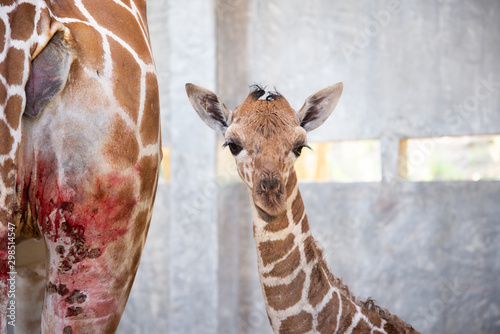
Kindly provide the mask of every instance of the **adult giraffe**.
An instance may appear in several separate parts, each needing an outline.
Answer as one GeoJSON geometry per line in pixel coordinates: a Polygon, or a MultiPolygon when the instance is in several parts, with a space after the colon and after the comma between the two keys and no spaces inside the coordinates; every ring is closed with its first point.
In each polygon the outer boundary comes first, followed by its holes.
{"type": "Polygon", "coordinates": [[[145,0],[115,1],[74,0],[1,0],[0,9],[0,251],[1,262],[0,273],[1,333],[6,331],[7,296],[12,237],[14,231],[16,243],[32,238],[43,238],[46,246],[46,279],[41,324],[41,333],[110,333],[116,330],[127,300],[139,262],[148,229],[157,181],[160,154],[159,107],[157,83],[146,19],[145,0]]]}
{"type": "Polygon", "coordinates": [[[191,104],[205,123],[213,129],[224,134],[225,140],[224,146],[228,146],[236,160],[238,173],[247,186],[250,194],[254,227],[254,237],[257,248],[259,276],[270,322],[275,333],[316,333],[327,334],[338,333],[417,334],[415,330],[396,316],[377,306],[370,299],[365,302],[358,301],[342,282],[331,274],[324,259],[311,234],[298,186],[294,163],[300,155],[302,148],[307,147],[306,132],[313,130],[322,124],[332,112],[337,104],[343,89],[342,82],[321,90],[307,98],[303,107],[296,113],[279,93],[269,93],[265,99],[259,99],[267,93],[258,86],[236,110],[230,111],[216,94],[199,86],[187,83],[186,88],[191,104]]]}

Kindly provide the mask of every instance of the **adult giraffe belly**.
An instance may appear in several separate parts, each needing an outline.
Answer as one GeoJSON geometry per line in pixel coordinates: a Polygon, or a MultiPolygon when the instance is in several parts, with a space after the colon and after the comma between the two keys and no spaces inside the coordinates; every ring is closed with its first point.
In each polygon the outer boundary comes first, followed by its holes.
{"type": "Polygon", "coordinates": [[[47,247],[45,296],[42,317],[42,331],[65,333],[110,333],[116,329],[127,299],[138,266],[148,227],[156,177],[157,158],[141,159],[138,151],[125,158],[113,141],[113,131],[116,127],[116,117],[91,113],[84,115],[59,115],[60,111],[50,111],[36,119],[28,118],[23,119],[23,137],[21,167],[18,180],[18,187],[21,191],[21,205],[31,213],[32,219],[26,218],[22,225],[22,231],[28,238],[40,233],[47,247]]]}

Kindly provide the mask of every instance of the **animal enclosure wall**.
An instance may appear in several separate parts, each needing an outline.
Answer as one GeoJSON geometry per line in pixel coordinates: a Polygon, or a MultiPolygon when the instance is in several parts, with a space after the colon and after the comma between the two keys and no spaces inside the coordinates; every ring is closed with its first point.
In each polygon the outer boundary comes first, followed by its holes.
{"type": "MultiPolygon", "coordinates": [[[[400,146],[409,138],[500,134],[500,2],[492,0],[397,1],[259,0],[192,0],[188,1],[151,0],[147,11],[160,87],[163,145],[170,151],[170,177],[159,184],[153,219],[137,276],[118,333],[271,333],[258,280],[256,254],[247,192],[241,182],[233,182],[233,168],[217,163],[219,138],[201,122],[187,100],[183,85],[189,81],[216,91],[232,109],[247,96],[249,84],[260,83],[279,90],[297,110],[309,95],[326,86],[342,80],[345,88],[339,104],[327,123],[310,134],[310,141],[376,140],[380,143],[381,180],[377,182],[312,182],[300,184],[313,235],[323,249],[331,270],[360,297],[371,297],[424,333],[498,333],[500,329],[500,217],[500,182],[488,180],[428,182],[407,180],[400,170],[401,162],[418,167],[419,159],[402,156],[400,146]]],[[[420,155],[435,155],[432,139],[421,146],[420,155]]]]}

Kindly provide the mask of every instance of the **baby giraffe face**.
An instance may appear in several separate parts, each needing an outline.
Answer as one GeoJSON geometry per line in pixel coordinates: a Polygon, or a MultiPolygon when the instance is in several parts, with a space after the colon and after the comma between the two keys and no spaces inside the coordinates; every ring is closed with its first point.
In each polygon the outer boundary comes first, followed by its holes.
{"type": "Polygon", "coordinates": [[[296,113],[282,96],[277,94],[269,94],[265,100],[258,99],[266,93],[258,88],[232,113],[231,123],[225,132],[225,146],[228,146],[236,160],[237,168],[240,176],[250,189],[253,201],[260,215],[267,221],[283,212],[288,195],[285,186],[294,164],[302,149],[306,145],[306,131],[301,127],[296,113]]]}
{"type": "Polygon", "coordinates": [[[297,112],[292,109],[285,98],[277,93],[269,93],[265,99],[260,99],[267,93],[258,86],[249,95],[245,101],[233,111],[228,110],[219,97],[206,89],[190,84],[185,85],[191,103],[204,122],[215,130],[222,133],[225,138],[224,146],[228,146],[236,161],[238,173],[250,190],[253,202],[262,219],[266,221],[271,221],[285,211],[287,196],[286,185],[296,160],[300,155],[302,148],[307,147],[306,133],[322,124],[332,112],[340,97],[342,90],[342,82],[328,87],[309,97],[302,108],[297,112]]]}

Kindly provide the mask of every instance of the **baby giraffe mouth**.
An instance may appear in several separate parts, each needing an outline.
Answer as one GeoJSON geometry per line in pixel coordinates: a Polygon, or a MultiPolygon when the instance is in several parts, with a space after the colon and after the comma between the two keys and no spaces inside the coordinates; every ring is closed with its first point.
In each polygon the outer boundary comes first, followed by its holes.
{"type": "Polygon", "coordinates": [[[271,215],[264,210],[260,207],[257,205],[255,205],[256,208],[259,215],[264,221],[268,223],[271,222],[276,219],[277,216],[275,216],[271,215]]]}
{"type": "Polygon", "coordinates": [[[285,212],[285,202],[282,200],[283,196],[278,197],[270,198],[266,196],[258,196],[254,198],[254,203],[257,212],[261,218],[266,222],[271,222],[277,218],[277,217],[285,212]]]}

